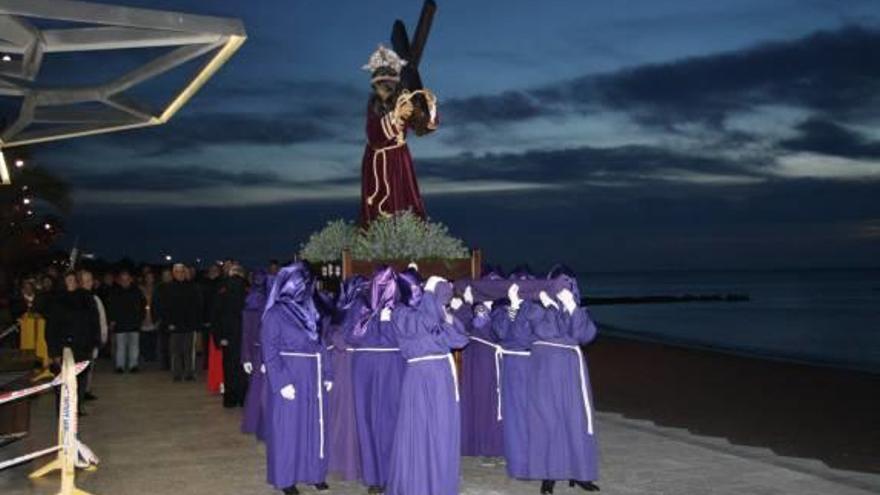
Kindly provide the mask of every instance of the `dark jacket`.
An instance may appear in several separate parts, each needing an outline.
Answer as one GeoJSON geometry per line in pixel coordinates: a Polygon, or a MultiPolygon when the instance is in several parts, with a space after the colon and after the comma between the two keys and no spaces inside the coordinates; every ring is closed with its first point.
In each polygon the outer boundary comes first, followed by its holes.
{"type": "Polygon", "coordinates": [[[200,329],[200,321],[201,303],[198,289],[193,282],[181,282],[173,281],[163,286],[157,293],[158,300],[156,303],[162,329],[167,332],[175,333],[196,331],[200,329]]]}
{"type": "Polygon", "coordinates": [[[96,334],[95,330],[98,326],[98,314],[93,295],[85,290],[80,289],[71,292],[67,291],[55,293],[48,302],[46,333],[46,340],[50,357],[60,357],[64,347],[70,347],[77,361],[91,359],[92,350],[100,344],[100,334],[96,334]]]}
{"type": "Polygon", "coordinates": [[[207,329],[211,329],[213,325],[215,316],[216,302],[220,285],[223,279],[217,278],[212,280],[212,279],[205,278],[200,282],[200,286],[203,299],[202,318],[203,326],[207,329]]]}
{"type": "Polygon", "coordinates": [[[116,287],[107,294],[107,306],[108,320],[113,323],[113,333],[135,332],[140,330],[141,325],[145,317],[146,305],[146,300],[143,294],[139,288],[133,285],[126,288],[116,287]]]}
{"type": "Polygon", "coordinates": [[[216,298],[215,316],[212,333],[217,344],[222,340],[227,340],[229,346],[240,346],[242,327],[242,314],[246,293],[246,280],[240,276],[225,277],[220,283],[216,298]]]}

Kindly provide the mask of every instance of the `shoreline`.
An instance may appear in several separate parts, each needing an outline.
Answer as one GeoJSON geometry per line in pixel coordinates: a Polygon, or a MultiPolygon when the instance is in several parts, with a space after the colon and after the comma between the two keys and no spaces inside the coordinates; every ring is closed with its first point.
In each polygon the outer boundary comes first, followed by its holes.
{"type": "Polygon", "coordinates": [[[880,408],[880,376],[864,372],[749,357],[707,349],[688,348],[664,342],[653,342],[601,332],[599,338],[585,349],[596,410],[621,414],[628,418],[649,421],[659,426],[683,429],[699,437],[721,438],[734,445],[765,448],[780,456],[815,459],[832,468],[880,474],[880,431],[875,417],[880,408]]]}

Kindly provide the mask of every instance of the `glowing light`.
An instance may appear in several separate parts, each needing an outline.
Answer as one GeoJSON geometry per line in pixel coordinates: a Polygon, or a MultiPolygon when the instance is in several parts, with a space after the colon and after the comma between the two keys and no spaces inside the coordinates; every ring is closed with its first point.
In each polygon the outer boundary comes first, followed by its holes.
{"type": "Polygon", "coordinates": [[[2,152],[0,152],[0,184],[7,185],[11,184],[11,178],[2,152]]]}
{"type": "Polygon", "coordinates": [[[164,257],[165,261],[169,262],[172,261],[172,256],[170,255],[165,255],[164,257]]]}
{"type": "Polygon", "coordinates": [[[4,54],[2,57],[2,61],[5,62],[11,62],[12,60],[12,59],[11,55],[7,54],[4,54]]]}
{"type": "Polygon", "coordinates": [[[29,197],[28,199],[27,197],[23,199],[23,204],[28,205],[32,202],[31,201],[29,197]]]}
{"type": "Polygon", "coordinates": [[[14,163],[16,168],[22,168],[25,164],[24,160],[20,159],[16,159],[14,163]]]}
{"type": "Polygon", "coordinates": [[[52,228],[51,224],[49,223],[45,223],[44,225],[44,229],[47,230],[51,230],[52,228]]]}

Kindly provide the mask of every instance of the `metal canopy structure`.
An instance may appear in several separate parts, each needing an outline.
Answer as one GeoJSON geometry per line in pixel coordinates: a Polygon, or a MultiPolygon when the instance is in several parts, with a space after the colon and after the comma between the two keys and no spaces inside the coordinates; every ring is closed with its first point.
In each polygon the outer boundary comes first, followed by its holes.
{"type": "Polygon", "coordinates": [[[0,96],[21,98],[19,114],[0,133],[0,149],[68,138],[157,125],[167,122],[238,49],[247,37],[240,20],[67,0],[0,0],[0,53],[6,54],[0,64],[0,96]],[[111,80],[92,85],[72,87],[42,85],[39,80],[40,68],[47,56],[53,53],[132,49],[132,48],[169,47],[167,52],[128,72],[111,80]],[[184,64],[203,57],[205,61],[196,74],[161,109],[154,109],[125,94],[128,90],[184,64]],[[37,28],[40,23],[62,28],[37,28]]]}

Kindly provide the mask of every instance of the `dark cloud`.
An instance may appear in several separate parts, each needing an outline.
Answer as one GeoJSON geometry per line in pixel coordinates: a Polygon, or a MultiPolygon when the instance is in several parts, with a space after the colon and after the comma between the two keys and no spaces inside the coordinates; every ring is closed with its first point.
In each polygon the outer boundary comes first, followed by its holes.
{"type": "Polygon", "coordinates": [[[798,40],[763,44],[738,52],[682,60],[667,64],[645,66],[598,78],[594,81],[595,97],[611,107],[643,113],[647,119],[717,122],[730,112],[764,104],[788,104],[838,116],[859,114],[877,100],[880,87],[880,66],[873,61],[880,50],[880,32],[856,27],[848,27],[834,32],[819,32],[798,40]]]}
{"type": "Polygon", "coordinates": [[[807,151],[836,156],[857,159],[863,159],[880,158],[880,142],[868,140],[863,136],[834,122],[816,118],[811,118],[796,126],[801,136],[783,141],[779,144],[784,148],[793,151],[807,151]]]}
{"type": "Polygon", "coordinates": [[[786,104],[841,118],[866,118],[880,114],[877,109],[880,102],[880,66],[875,59],[880,50],[880,31],[857,27],[847,27],[836,31],[820,32],[796,40],[761,44],[739,51],[685,59],[662,64],[647,65],[598,76],[591,75],[534,89],[449,101],[447,106],[453,117],[466,122],[510,122],[567,111],[575,113],[607,108],[629,112],[643,124],[670,127],[677,123],[698,122],[718,128],[731,112],[766,104],[786,104]]]}
{"type": "Polygon", "coordinates": [[[448,112],[452,122],[473,122],[490,124],[498,122],[502,123],[506,122],[524,120],[547,114],[549,110],[540,99],[534,96],[531,92],[517,91],[507,91],[498,95],[486,96],[478,96],[453,100],[444,105],[444,112],[448,112]]]}
{"type": "Polygon", "coordinates": [[[333,133],[317,123],[318,119],[309,119],[297,114],[279,113],[216,113],[183,117],[172,121],[161,129],[150,130],[142,136],[131,137],[148,145],[155,145],[154,154],[170,154],[216,144],[282,145],[325,140],[333,137],[333,133]]]}
{"type": "Polygon", "coordinates": [[[500,179],[514,181],[559,184],[579,183],[586,180],[625,181],[632,184],[665,182],[656,174],[672,170],[707,174],[730,175],[745,177],[763,177],[756,171],[762,163],[751,161],[742,163],[719,157],[705,156],[653,146],[629,145],[607,148],[583,147],[555,150],[534,150],[519,154],[510,153],[477,155],[467,153],[445,159],[423,159],[418,162],[420,174],[457,181],[500,179]]]}
{"type": "Polygon", "coordinates": [[[155,166],[131,170],[104,172],[76,173],[70,179],[79,188],[90,190],[103,190],[154,191],[158,192],[187,190],[226,185],[245,185],[254,186],[270,184],[281,180],[278,175],[270,172],[231,172],[200,166],[155,166]]]}
{"type": "Polygon", "coordinates": [[[202,189],[212,187],[230,186],[243,187],[272,186],[279,187],[288,186],[350,184],[356,179],[341,179],[310,182],[303,182],[282,178],[278,173],[267,171],[228,171],[201,166],[180,166],[152,166],[131,170],[104,172],[81,172],[70,176],[71,182],[78,188],[95,191],[121,191],[172,192],[202,189]]]}

